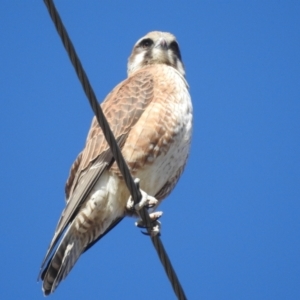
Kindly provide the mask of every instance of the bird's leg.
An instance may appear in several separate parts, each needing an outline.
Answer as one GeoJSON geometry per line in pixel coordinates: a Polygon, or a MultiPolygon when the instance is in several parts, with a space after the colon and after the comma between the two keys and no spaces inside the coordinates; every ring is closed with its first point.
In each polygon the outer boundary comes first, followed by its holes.
{"type": "Polygon", "coordinates": [[[136,183],[137,187],[140,191],[142,196],[140,201],[136,204],[134,204],[134,202],[132,198],[132,196],[130,196],[127,202],[126,208],[130,211],[138,212],[144,207],[153,211],[158,204],[158,200],[154,197],[149,195],[144,191],[139,188],[139,184],[140,180],[141,179],[137,178],[133,180],[136,183]]]}
{"type": "MultiPolygon", "coordinates": [[[[151,232],[151,236],[154,236],[160,233],[160,230],[161,224],[158,220],[162,215],[162,211],[154,212],[153,211],[158,204],[158,200],[154,197],[149,195],[144,191],[140,189],[140,190],[142,197],[139,203],[138,203],[134,205],[134,202],[131,196],[129,198],[126,207],[129,211],[134,211],[139,215],[140,215],[139,211],[144,207],[151,210],[152,211],[149,215],[152,226],[151,232]]],[[[140,217],[135,224],[137,227],[146,228],[146,226],[141,218],[140,217]]],[[[136,184],[138,189],[139,189],[139,182],[140,182],[139,178],[137,178],[134,180],[136,184]]]]}

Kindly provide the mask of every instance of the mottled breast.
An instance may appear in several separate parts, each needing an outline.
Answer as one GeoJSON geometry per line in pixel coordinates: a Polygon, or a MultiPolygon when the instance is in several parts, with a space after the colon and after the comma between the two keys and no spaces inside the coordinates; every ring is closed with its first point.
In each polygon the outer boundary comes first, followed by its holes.
{"type": "Polygon", "coordinates": [[[171,67],[164,65],[147,66],[144,71],[152,74],[153,86],[153,98],[141,116],[139,120],[131,130],[122,151],[133,176],[141,179],[141,188],[151,195],[156,195],[169,181],[169,187],[167,192],[160,197],[163,198],[171,191],[182,172],[188,156],[190,145],[192,130],[192,105],[187,83],[181,74],[171,67]]]}

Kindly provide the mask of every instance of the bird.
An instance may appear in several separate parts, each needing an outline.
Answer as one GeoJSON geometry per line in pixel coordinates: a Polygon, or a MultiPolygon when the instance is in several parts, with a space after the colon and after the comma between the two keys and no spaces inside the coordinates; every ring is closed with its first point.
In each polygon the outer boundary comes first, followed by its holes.
{"type": "MultiPolygon", "coordinates": [[[[133,178],[138,178],[140,190],[145,194],[149,195],[148,199],[154,199],[153,211],[172,191],[179,179],[185,167],[189,154],[192,134],[193,110],[188,84],[185,78],[185,70],[176,36],[168,32],[152,31],[141,38],[135,43],[127,64],[127,78],[116,86],[106,97],[101,106],[123,155],[133,178]]],[[[41,266],[39,277],[42,281],[42,290],[46,296],[54,292],[60,283],[69,273],[81,255],[97,242],[125,217],[139,215],[130,208],[130,194],[97,121],[94,116],[84,148],[79,154],[72,166],[65,186],[66,204],[57,225],[56,229],[41,266]]]]}

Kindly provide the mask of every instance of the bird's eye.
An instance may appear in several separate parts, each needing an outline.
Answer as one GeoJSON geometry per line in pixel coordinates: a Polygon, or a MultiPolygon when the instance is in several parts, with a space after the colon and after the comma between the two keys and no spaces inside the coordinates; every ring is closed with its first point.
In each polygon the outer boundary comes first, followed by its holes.
{"type": "Polygon", "coordinates": [[[173,41],[172,43],[171,41],[170,48],[176,56],[180,59],[181,59],[181,56],[178,44],[176,41],[173,41]]]}
{"type": "Polygon", "coordinates": [[[147,39],[142,40],[139,45],[139,47],[143,48],[145,49],[150,47],[153,43],[153,41],[149,38],[145,38],[147,39]]]}

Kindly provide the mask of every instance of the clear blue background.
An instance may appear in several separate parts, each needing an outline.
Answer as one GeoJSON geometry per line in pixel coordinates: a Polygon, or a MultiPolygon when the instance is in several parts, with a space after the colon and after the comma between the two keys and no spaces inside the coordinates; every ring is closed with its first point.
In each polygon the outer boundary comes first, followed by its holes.
{"type": "MultiPolygon", "coordinates": [[[[189,299],[300,299],[300,188],[300,142],[300,1],[67,1],[57,0],[56,4],[98,97],[100,102],[114,86],[126,77],[127,59],[136,40],[151,30],[170,31],[176,35],[180,43],[194,106],[194,133],[190,159],[184,174],[175,190],[163,204],[162,239],[189,299]]],[[[92,112],[46,9],[42,1],[16,1],[1,0],[0,7],[0,160],[1,212],[0,299],[43,299],[40,283],[35,283],[40,265],[64,204],[64,185],[71,164],[83,146],[92,116],[92,112]]],[[[135,228],[133,219],[127,219],[81,258],[66,280],[61,284],[51,299],[175,299],[174,294],[150,241],[135,228]]]]}

